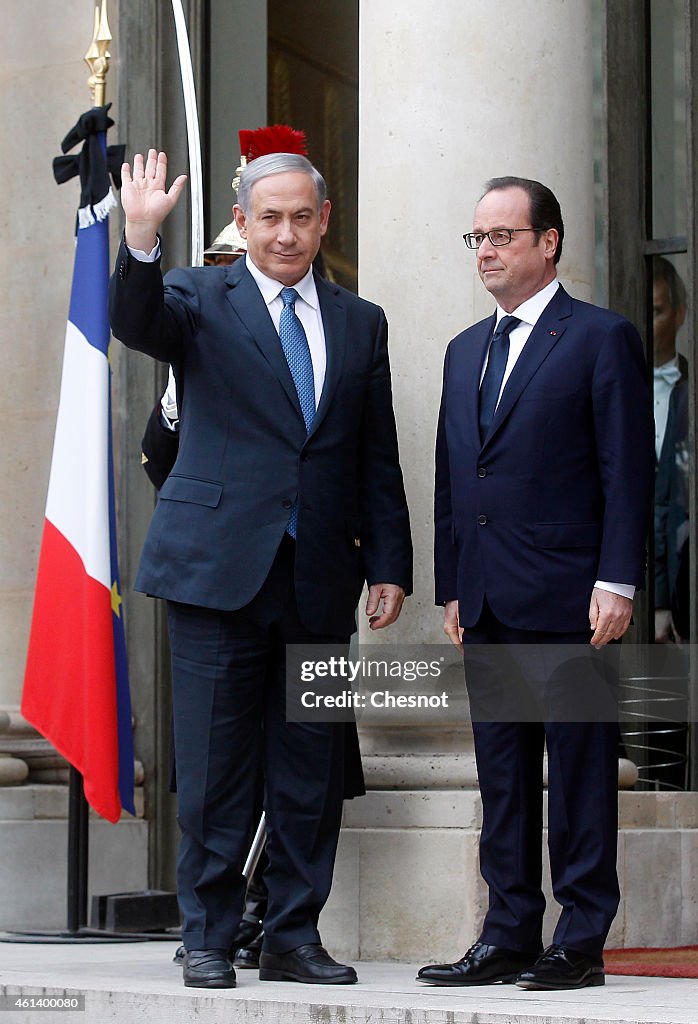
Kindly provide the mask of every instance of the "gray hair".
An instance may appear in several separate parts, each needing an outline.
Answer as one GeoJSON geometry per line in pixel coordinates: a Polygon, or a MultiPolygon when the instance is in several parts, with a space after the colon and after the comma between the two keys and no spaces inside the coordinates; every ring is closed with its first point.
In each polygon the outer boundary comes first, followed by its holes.
{"type": "Polygon", "coordinates": [[[254,185],[263,178],[276,174],[288,172],[299,172],[308,174],[313,182],[317,197],[317,207],[319,211],[327,195],[326,183],[322,176],[307,158],[299,154],[285,153],[276,153],[258,157],[241,169],[238,193],[238,203],[247,217],[251,210],[251,192],[254,185]]]}

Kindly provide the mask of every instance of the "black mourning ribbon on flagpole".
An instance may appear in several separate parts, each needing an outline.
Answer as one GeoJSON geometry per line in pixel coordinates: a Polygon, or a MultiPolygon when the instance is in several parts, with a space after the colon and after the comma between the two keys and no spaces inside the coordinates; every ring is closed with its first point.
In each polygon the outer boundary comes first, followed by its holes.
{"type": "MultiPolygon", "coordinates": [[[[56,182],[61,184],[79,175],[81,187],[80,210],[96,208],[110,193],[110,175],[117,190],[121,187],[120,172],[125,153],[125,144],[107,146],[105,155],[99,137],[100,133],[105,133],[115,122],[107,115],[112,103],[99,107],[94,107],[83,114],[61,142],[61,150],[65,154],[83,141],[83,145],[79,154],[59,156],[53,160],[53,171],[56,182]]],[[[95,219],[102,219],[98,212],[95,219]]]]}

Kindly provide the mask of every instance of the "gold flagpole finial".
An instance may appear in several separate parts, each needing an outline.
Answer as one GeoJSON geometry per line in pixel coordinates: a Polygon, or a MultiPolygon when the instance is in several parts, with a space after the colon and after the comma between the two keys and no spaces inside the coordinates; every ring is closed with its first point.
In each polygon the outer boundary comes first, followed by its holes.
{"type": "Polygon", "coordinates": [[[95,6],[93,36],[92,41],[84,58],[91,72],[88,82],[91,92],[94,106],[104,106],[106,96],[106,75],[109,69],[110,54],[106,48],[112,39],[107,18],[107,0],[101,0],[101,7],[95,6]]]}

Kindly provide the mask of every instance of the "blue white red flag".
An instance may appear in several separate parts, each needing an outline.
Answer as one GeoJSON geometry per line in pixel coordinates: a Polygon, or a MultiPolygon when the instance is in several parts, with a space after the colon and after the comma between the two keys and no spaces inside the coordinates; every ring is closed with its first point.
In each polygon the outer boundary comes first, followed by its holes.
{"type": "Polygon", "coordinates": [[[115,203],[107,177],[103,196],[90,194],[89,186],[101,191],[107,166],[106,129],[111,122],[104,108],[95,108],[82,117],[64,145],[76,137],[85,141],[81,157],[60,158],[62,181],[71,176],[67,161],[76,161],[83,185],[58,413],[21,708],[23,714],[82,775],[86,800],[101,816],[115,823],[124,809],[134,814],[134,762],[130,700],[117,555],[111,429],[111,374],[108,356],[110,336],[106,306],[109,271],[108,210],[115,203]],[[101,162],[98,173],[84,169],[91,159],[101,162]]]}

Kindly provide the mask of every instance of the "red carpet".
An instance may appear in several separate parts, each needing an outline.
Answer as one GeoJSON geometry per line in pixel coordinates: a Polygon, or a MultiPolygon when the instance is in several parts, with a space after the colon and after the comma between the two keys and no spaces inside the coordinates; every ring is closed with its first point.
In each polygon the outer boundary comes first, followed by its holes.
{"type": "Polygon", "coordinates": [[[698,945],[672,948],[636,948],[604,950],[603,956],[607,975],[618,975],[688,978],[698,978],[698,945]]]}

